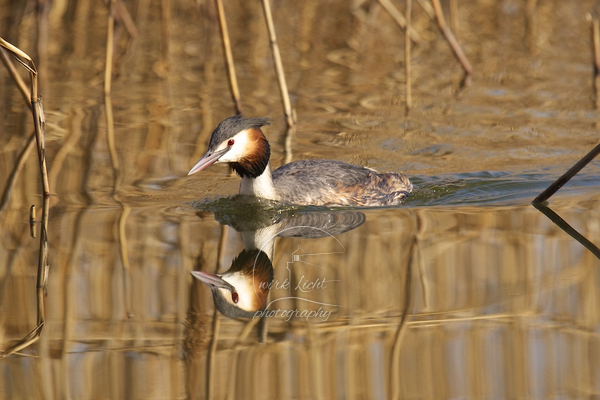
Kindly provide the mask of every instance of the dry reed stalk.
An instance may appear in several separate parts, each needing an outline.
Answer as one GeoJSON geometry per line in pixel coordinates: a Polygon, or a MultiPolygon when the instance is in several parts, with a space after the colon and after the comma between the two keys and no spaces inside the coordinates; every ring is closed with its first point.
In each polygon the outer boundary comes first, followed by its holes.
{"type": "Polygon", "coordinates": [[[459,26],[458,17],[458,0],[449,0],[450,19],[450,23],[451,29],[455,36],[458,42],[460,40],[458,32],[458,24],[459,26]]]}
{"type": "Polygon", "coordinates": [[[425,0],[418,0],[418,2],[419,4],[429,17],[431,19],[435,19],[436,15],[434,10],[429,1],[425,0]]]}
{"type": "Polygon", "coordinates": [[[38,268],[36,288],[37,300],[37,326],[27,335],[14,345],[0,354],[0,359],[27,347],[39,339],[45,323],[45,299],[49,267],[48,262],[48,237],[47,233],[50,191],[45,155],[45,120],[41,98],[38,93],[38,72],[32,59],[25,53],[0,37],[0,46],[10,52],[16,60],[28,70],[30,75],[30,96],[29,103],[31,108],[35,131],[40,169],[43,197],[42,217],[40,227],[40,242],[38,260],[38,268]]]}
{"type": "Polygon", "coordinates": [[[112,5],[112,9],[119,18],[120,21],[122,21],[126,29],[131,37],[137,37],[138,33],[137,29],[127,9],[123,3],[123,0],[119,0],[115,1],[111,0],[112,5]]]}
{"type": "MultiPolygon", "coordinates": [[[[406,87],[405,100],[406,102],[405,107],[407,116],[412,106],[412,96],[411,87],[412,83],[411,78],[411,44],[410,35],[406,34],[405,37],[405,83],[406,87]]],[[[412,0],[406,0],[406,21],[407,31],[410,31],[411,25],[412,4],[412,0]]]]}
{"type": "Polygon", "coordinates": [[[31,108],[31,95],[29,89],[24,81],[17,71],[14,65],[10,60],[7,49],[0,48],[0,53],[1,59],[3,63],[8,70],[13,80],[17,85],[27,105],[31,108]]]}
{"type": "Polygon", "coordinates": [[[381,5],[390,15],[403,30],[408,30],[410,39],[416,43],[419,43],[423,41],[422,36],[413,28],[407,25],[407,19],[402,14],[394,5],[390,0],[378,0],[381,5]]]}
{"type": "Polygon", "coordinates": [[[231,92],[235,105],[235,112],[238,114],[242,114],[242,107],[238,85],[235,71],[235,67],[232,54],[231,47],[223,4],[221,0],[215,0],[219,18],[219,22],[223,44],[223,47],[225,55],[231,92]]]}
{"type": "Polygon", "coordinates": [[[592,31],[592,48],[594,56],[593,55],[594,64],[593,62],[594,70],[594,83],[595,105],[596,109],[600,110],[600,24],[598,18],[593,17],[589,12],[586,16],[591,25],[592,31]]]}
{"type": "Polygon", "coordinates": [[[29,220],[30,228],[30,236],[35,239],[36,237],[35,225],[37,221],[36,220],[36,208],[33,204],[30,208],[30,216],[29,220]]]}
{"type": "Polygon", "coordinates": [[[116,187],[118,181],[117,177],[119,173],[119,163],[116,151],[114,136],[114,124],[111,95],[112,75],[112,68],[114,48],[114,8],[115,0],[110,0],[109,7],[107,31],[104,84],[104,91],[105,109],[107,124],[107,142],[109,150],[114,177],[114,181],[113,194],[116,187]]]}
{"type": "Polygon", "coordinates": [[[278,45],[269,0],[262,0],[263,9],[269,35],[270,44],[274,61],[284,108],[284,112],[288,128],[291,128],[295,123],[293,116],[289,94],[282,63],[282,61],[278,45]]]}
{"type": "Polygon", "coordinates": [[[49,36],[48,16],[53,2],[46,0],[37,0],[36,18],[35,40],[34,38],[35,46],[35,52],[33,56],[38,61],[39,69],[38,73],[39,85],[42,86],[46,83],[41,81],[50,74],[47,73],[49,41],[49,36]]]}
{"type": "Polygon", "coordinates": [[[593,41],[594,59],[594,69],[595,75],[600,75],[600,30],[598,18],[594,18],[588,14],[590,19],[592,23],[593,41]]]}
{"type": "Polygon", "coordinates": [[[593,149],[579,161],[574,165],[564,174],[553,183],[533,200],[531,204],[539,204],[545,202],[575,175],[597,156],[600,152],[600,144],[599,144],[593,149]]]}
{"type": "Polygon", "coordinates": [[[462,85],[464,87],[469,86],[473,72],[473,68],[465,55],[460,45],[456,39],[453,33],[447,25],[445,21],[441,5],[439,0],[431,0],[435,11],[437,21],[440,28],[444,34],[455,54],[462,66],[465,72],[465,76],[462,85]]]}
{"type": "Polygon", "coordinates": [[[288,127],[288,128],[285,135],[284,142],[284,158],[283,163],[284,165],[291,162],[293,158],[292,141],[292,140],[295,135],[296,131],[296,126],[292,126],[294,127],[288,127]]]}

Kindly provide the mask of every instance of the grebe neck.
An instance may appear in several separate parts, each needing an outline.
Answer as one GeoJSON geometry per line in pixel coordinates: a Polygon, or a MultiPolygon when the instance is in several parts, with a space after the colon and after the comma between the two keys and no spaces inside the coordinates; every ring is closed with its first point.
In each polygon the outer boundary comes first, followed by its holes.
{"type": "Polygon", "coordinates": [[[262,173],[255,177],[243,176],[241,181],[239,193],[243,195],[249,195],[274,200],[278,200],[272,178],[270,164],[269,162],[262,173]]]}

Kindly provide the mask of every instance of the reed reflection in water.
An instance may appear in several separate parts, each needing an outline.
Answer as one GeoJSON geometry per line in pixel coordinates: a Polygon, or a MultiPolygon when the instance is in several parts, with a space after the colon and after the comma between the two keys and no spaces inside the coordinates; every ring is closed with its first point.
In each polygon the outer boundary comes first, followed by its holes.
{"type": "MultiPolygon", "coordinates": [[[[215,397],[312,397],[388,397],[395,391],[404,397],[501,397],[566,395],[598,391],[597,375],[598,260],[531,206],[481,209],[412,209],[365,212],[366,221],[358,228],[329,239],[278,238],[274,258],[275,280],[285,280],[287,263],[299,246],[319,255],[320,268],[304,271],[309,279],[324,278],[336,282],[326,289],[300,294],[306,299],[337,304],[329,320],[269,318],[264,345],[252,334],[243,333],[246,323],[221,317],[212,373],[215,397]],[[405,305],[406,278],[409,267],[412,272],[406,330],[399,347],[398,365],[390,363],[405,305]],[[340,243],[347,251],[339,254],[340,243]]],[[[138,208],[131,213],[127,226],[130,243],[130,277],[119,266],[119,250],[111,232],[119,213],[108,210],[82,210],[78,213],[58,213],[52,224],[67,227],[78,222],[80,235],[71,248],[72,235],[58,235],[54,241],[56,257],[48,291],[48,324],[40,343],[25,352],[39,357],[12,357],[3,361],[6,391],[40,398],[42,389],[52,396],[94,397],[205,396],[213,304],[209,289],[193,281],[188,271],[214,265],[221,230],[208,213],[197,217],[191,209],[172,211],[138,208]],[[29,385],[29,378],[48,385],[29,385]],[[123,279],[132,279],[127,293],[123,279]],[[26,380],[20,371],[31,370],[26,380]]],[[[30,294],[35,278],[28,267],[34,255],[9,258],[8,270],[3,281],[3,343],[19,338],[25,326],[35,321],[30,294]]],[[[598,238],[597,224],[585,213],[569,210],[561,215],[591,238],[598,238]]],[[[224,257],[232,258],[242,246],[233,230],[224,257]]],[[[279,304],[282,309],[312,309],[302,301],[279,304]]],[[[286,297],[287,290],[274,288],[269,298],[286,297]]],[[[596,216],[599,210],[597,202],[589,210],[596,216]]]]}

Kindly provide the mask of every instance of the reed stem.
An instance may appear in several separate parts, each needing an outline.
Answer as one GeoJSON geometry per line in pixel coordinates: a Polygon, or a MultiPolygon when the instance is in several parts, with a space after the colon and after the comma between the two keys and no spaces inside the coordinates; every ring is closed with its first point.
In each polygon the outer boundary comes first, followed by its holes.
{"type": "Polygon", "coordinates": [[[217,7],[220,27],[227,68],[232,97],[235,105],[235,112],[238,114],[243,114],[239,88],[236,75],[228,31],[225,13],[222,0],[215,0],[217,7]]]}
{"type": "Polygon", "coordinates": [[[532,204],[536,205],[545,202],[575,175],[597,156],[600,152],[600,144],[599,144],[593,149],[579,161],[574,165],[564,174],[553,183],[545,190],[541,193],[533,200],[532,204]]]}
{"type": "Polygon", "coordinates": [[[288,128],[291,128],[295,123],[293,116],[289,93],[284,72],[282,61],[276,36],[269,0],[262,0],[263,9],[269,35],[270,44],[273,56],[277,76],[284,108],[284,112],[288,128]]]}
{"type": "Polygon", "coordinates": [[[432,2],[438,23],[440,28],[444,34],[451,47],[462,66],[465,72],[465,76],[462,85],[464,87],[470,85],[473,69],[470,63],[464,53],[461,47],[450,28],[447,25],[445,21],[441,5],[439,0],[432,0],[432,2]]]}

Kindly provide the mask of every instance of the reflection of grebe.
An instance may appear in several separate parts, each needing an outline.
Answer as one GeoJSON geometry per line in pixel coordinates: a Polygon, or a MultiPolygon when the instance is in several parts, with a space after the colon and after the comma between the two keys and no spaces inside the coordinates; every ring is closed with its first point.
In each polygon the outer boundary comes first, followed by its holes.
{"type": "Polygon", "coordinates": [[[192,271],[192,275],[210,287],[213,295],[213,299],[217,309],[230,318],[237,318],[241,317],[250,318],[254,317],[256,312],[262,310],[265,306],[267,297],[273,277],[273,268],[270,259],[263,251],[255,250],[243,250],[233,262],[231,268],[225,273],[216,275],[200,271],[192,271]]]}
{"type": "Polygon", "coordinates": [[[235,116],[222,121],[214,131],[211,137],[208,150],[204,157],[198,161],[187,175],[195,173],[214,163],[227,162],[241,177],[240,194],[249,195],[296,204],[307,205],[378,206],[399,204],[412,190],[412,185],[405,175],[398,173],[380,173],[368,168],[333,160],[301,160],[284,165],[272,173],[269,162],[270,154],[270,146],[260,128],[269,124],[269,118],[245,118],[241,116],[235,116]]]}
{"type": "MultiPolygon", "coordinates": [[[[293,217],[286,217],[278,214],[279,222],[273,223],[271,218],[273,215],[268,213],[260,218],[261,214],[247,213],[226,218],[224,214],[219,221],[224,224],[223,220],[239,231],[245,248],[233,261],[231,266],[227,272],[215,275],[200,271],[192,271],[192,275],[210,287],[216,308],[225,315],[231,318],[245,317],[250,318],[257,316],[257,312],[265,309],[267,297],[273,281],[273,267],[272,262],[276,237],[299,238],[314,239],[339,235],[356,228],[365,222],[365,214],[355,211],[342,210],[338,211],[296,213],[293,217]]],[[[292,256],[294,261],[301,255],[295,251],[292,256]]]]}

